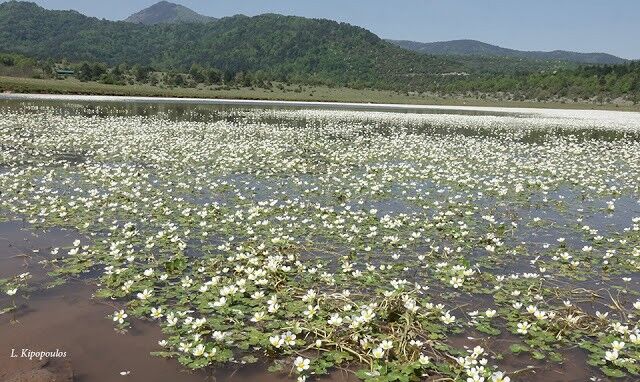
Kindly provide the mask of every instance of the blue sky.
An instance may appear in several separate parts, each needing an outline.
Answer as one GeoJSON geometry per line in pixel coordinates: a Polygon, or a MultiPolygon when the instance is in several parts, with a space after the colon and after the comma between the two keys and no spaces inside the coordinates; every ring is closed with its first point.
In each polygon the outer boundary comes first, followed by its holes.
{"type": "MultiPolygon", "coordinates": [[[[640,59],[640,0],[172,0],[205,15],[220,17],[238,14],[254,15],[267,12],[333,19],[365,27],[384,38],[405,39],[425,42],[467,38],[474,39],[510,48],[526,50],[549,50],[560,49],[587,52],[602,51],[627,58],[640,59]]],[[[35,0],[41,6],[51,9],[75,9],[86,15],[115,20],[121,19],[159,0],[35,0]]]]}

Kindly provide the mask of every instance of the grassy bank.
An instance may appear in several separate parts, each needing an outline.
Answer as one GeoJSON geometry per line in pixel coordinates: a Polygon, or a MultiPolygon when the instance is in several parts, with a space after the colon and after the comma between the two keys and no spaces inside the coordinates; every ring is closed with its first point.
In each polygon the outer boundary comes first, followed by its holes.
{"type": "Polygon", "coordinates": [[[526,101],[507,101],[467,98],[442,98],[423,95],[400,94],[396,92],[365,89],[361,90],[345,88],[313,87],[306,87],[290,86],[283,89],[274,88],[270,89],[254,88],[164,88],[148,85],[111,85],[94,82],[81,82],[75,79],[67,79],[63,80],[8,77],[0,77],[0,92],[55,94],[109,95],[124,96],[170,97],[183,98],[203,98],[254,99],[294,101],[314,101],[368,103],[427,104],[433,105],[521,107],[548,108],[616,110],[640,111],[640,105],[632,105],[581,103],[544,102],[526,101]]]}

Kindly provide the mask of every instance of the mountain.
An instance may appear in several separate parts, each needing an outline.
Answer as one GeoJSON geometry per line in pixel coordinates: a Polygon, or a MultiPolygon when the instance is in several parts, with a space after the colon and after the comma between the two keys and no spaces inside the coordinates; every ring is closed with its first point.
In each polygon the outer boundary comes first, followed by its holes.
{"type": "Polygon", "coordinates": [[[407,84],[428,81],[430,77],[441,73],[469,71],[472,66],[459,59],[422,55],[391,45],[365,29],[344,23],[327,20],[268,14],[251,17],[241,15],[223,18],[211,23],[166,23],[147,25],[121,21],[117,22],[88,17],[74,11],[47,10],[33,3],[16,1],[0,3],[0,52],[17,53],[40,59],[66,59],[74,63],[82,60],[102,62],[112,65],[123,63],[153,66],[163,70],[189,70],[194,63],[234,74],[245,71],[258,72],[265,77],[283,81],[338,85],[388,87],[393,84],[407,84]]]}
{"type": "Polygon", "coordinates": [[[388,40],[389,42],[406,49],[424,54],[441,55],[478,56],[509,57],[526,59],[550,61],[564,61],[585,64],[622,64],[627,62],[627,60],[605,53],[580,53],[568,51],[557,50],[549,52],[535,51],[522,51],[500,47],[474,40],[459,40],[425,43],[402,40],[388,40]]]}
{"type": "Polygon", "coordinates": [[[434,81],[432,77],[450,73],[521,73],[566,67],[565,64],[538,62],[511,58],[455,57],[424,55],[409,51],[385,41],[366,29],[330,20],[268,14],[251,17],[240,15],[220,19],[207,23],[164,23],[149,25],[121,21],[117,22],[88,17],[74,11],[47,10],[31,2],[10,1],[0,4],[0,52],[17,53],[40,59],[67,59],[73,62],[84,61],[97,61],[113,65],[123,63],[153,66],[163,70],[187,70],[194,64],[235,73],[243,71],[260,72],[269,77],[281,80],[338,85],[416,86],[421,83],[434,81]]]}
{"type": "Polygon", "coordinates": [[[165,1],[161,1],[130,16],[123,21],[133,23],[147,25],[152,25],[166,23],[204,23],[214,21],[217,19],[199,14],[192,10],[184,6],[165,1]]]}

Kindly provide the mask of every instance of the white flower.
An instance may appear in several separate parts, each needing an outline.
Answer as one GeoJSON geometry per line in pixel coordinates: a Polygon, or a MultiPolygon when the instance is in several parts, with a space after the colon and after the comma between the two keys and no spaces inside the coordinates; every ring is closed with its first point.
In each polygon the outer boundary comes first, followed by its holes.
{"type": "Polygon", "coordinates": [[[183,353],[188,353],[190,352],[193,345],[192,343],[180,343],[178,349],[180,351],[185,352],[183,353]]]}
{"type": "Polygon", "coordinates": [[[202,356],[205,352],[206,349],[204,345],[202,344],[198,344],[194,349],[192,352],[193,355],[197,357],[198,357],[202,356]]]}
{"type": "Polygon", "coordinates": [[[373,357],[379,359],[383,358],[384,354],[384,349],[380,348],[382,347],[376,347],[372,352],[373,357]]]}
{"type": "Polygon", "coordinates": [[[302,297],[302,301],[304,302],[308,302],[314,300],[317,294],[315,290],[311,289],[307,291],[306,295],[302,297]]]}
{"type": "Polygon", "coordinates": [[[389,350],[393,348],[393,344],[392,341],[388,340],[384,340],[380,343],[380,347],[385,350],[389,350]]]}
{"type": "Polygon", "coordinates": [[[335,326],[339,326],[342,324],[343,320],[338,313],[334,313],[336,314],[332,314],[329,320],[327,321],[329,325],[335,326]]]}
{"type": "Polygon", "coordinates": [[[454,322],[456,318],[455,317],[455,316],[450,315],[450,313],[448,310],[445,314],[440,317],[440,319],[443,323],[448,324],[450,324],[454,322]]]}
{"type": "Polygon", "coordinates": [[[364,310],[361,313],[361,318],[364,322],[368,322],[372,320],[376,315],[373,311],[371,308],[364,310]]]}
{"type": "Polygon", "coordinates": [[[419,340],[412,339],[409,343],[411,345],[420,348],[424,345],[424,342],[423,342],[419,340]]]}
{"type": "Polygon", "coordinates": [[[279,308],[279,304],[277,303],[273,303],[275,304],[269,304],[267,309],[269,313],[273,313],[277,312],[279,308]]]}
{"type": "Polygon", "coordinates": [[[605,360],[610,361],[615,361],[619,356],[618,351],[614,350],[610,351],[606,351],[605,354],[605,360]]]}
{"type": "Polygon", "coordinates": [[[539,320],[545,320],[547,317],[547,313],[544,311],[537,310],[534,312],[534,316],[539,320]]]}
{"type": "Polygon", "coordinates": [[[532,325],[527,322],[525,321],[526,322],[518,323],[517,326],[517,332],[521,334],[527,334],[529,329],[531,326],[532,325]]]}
{"type": "Polygon", "coordinates": [[[220,307],[225,306],[225,305],[227,301],[226,297],[222,296],[217,301],[211,302],[210,301],[209,306],[214,307],[220,307]]]}
{"type": "Polygon", "coordinates": [[[456,289],[460,287],[463,284],[464,280],[463,278],[459,277],[452,277],[450,281],[450,284],[456,289]]]}
{"type": "Polygon", "coordinates": [[[313,305],[308,305],[307,310],[306,310],[302,313],[309,318],[313,318],[313,317],[317,312],[319,308],[319,306],[318,305],[312,306],[313,305]]]}
{"type": "Polygon", "coordinates": [[[141,293],[138,293],[137,296],[138,299],[142,300],[146,300],[152,296],[152,291],[147,289],[143,289],[145,290],[141,293]]]}
{"type": "Polygon", "coordinates": [[[258,322],[262,321],[265,317],[266,315],[264,311],[260,311],[255,313],[251,319],[252,322],[258,322]]]}
{"type": "Polygon", "coordinates": [[[265,295],[266,294],[262,291],[255,291],[251,296],[252,299],[257,300],[263,298],[265,295]]]}
{"type": "Polygon", "coordinates": [[[174,314],[170,314],[166,316],[167,320],[167,324],[170,328],[171,327],[175,326],[178,322],[178,318],[173,315],[174,314]]]}
{"type": "Polygon", "coordinates": [[[496,314],[496,310],[487,309],[485,312],[485,314],[487,318],[491,318],[495,316],[496,314]]]}
{"type": "Polygon", "coordinates": [[[295,359],[294,364],[294,365],[299,373],[309,369],[310,364],[310,360],[299,356],[295,359]]]}
{"type": "Polygon", "coordinates": [[[276,335],[274,336],[269,337],[269,340],[272,346],[276,348],[280,348],[284,343],[284,339],[281,337],[276,335]]]}
{"type": "Polygon", "coordinates": [[[290,346],[294,346],[296,344],[295,339],[296,341],[296,335],[289,331],[282,335],[282,340],[283,338],[284,343],[290,346]]]}
{"type": "Polygon", "coordinates": [[[153,308],[152,306],[151,311],[151,317],[155,319],[161,318],[163,315],[161,306],[160,308],[153,308]]]}
{"type": "Polygon", "coordinates": [[[114,322],[118,322],[119,324],[123,324],[125,319],[128,317],[128,316],[123,309],[119,311],[115,311],[113,315],[113,320],[114,322]]]}
{"type": "Polygon", "coordinates": [[[214,331],[212,334],[212,338],[217,341],[222,341],[226,337],[227,333],[219,331],[214,331]]]}
{"type": "Polygon", "coordinates": [[[623,349],[625,346],[625,342],[613,341],[611,345],[612,347],[615,351],[619,351],[623,349]]]}
{"type": "Polygon", "coordinates": [[[7,295],[12,296],[16,294],[18,289],[16,288],[8,290],[6,292],[7,295]]]}
{"type": "Polygon", "coordinates": [[[206,322],[206,318],[198,318],[200,319],[195,319],[192,324],[192,329],[194,330],[199,328],[205,324],[206,322]]]}
{"type": "Polygon", "coordinates": [[[635,302],[634,301],[633,307],[638,310],[640,310],[640,300],[639,300],[635,302]]]}
{"type": "Polygon", "coordinates": [[[504,375],[504,373],[500,371],[496,372],[492,375],[492,382],[510,382],[510,377],[504,375]]]}

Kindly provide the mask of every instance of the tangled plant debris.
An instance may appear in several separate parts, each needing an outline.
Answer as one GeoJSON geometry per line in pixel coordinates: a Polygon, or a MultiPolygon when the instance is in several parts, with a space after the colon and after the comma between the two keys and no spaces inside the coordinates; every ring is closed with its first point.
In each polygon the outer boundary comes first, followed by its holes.
{"type": "MultiPolygon", "coordinates": [[[[302,381],[343,368],[368,381],[409,381],[429,377],[468,382],[517,380],[531,369],[507,370],[502,363],[507,353],[524,354],[531,359],[562,363],[567,349],[583,348],[586,362],[609,377],[639,376],[640,345],[638,272],[640,268],[640,124],[633,114],[498,115],[385,113],[373,112],[228,108],[191,112],[176,119],[165,113],[131,116],[114,106],[54,106],[25,104],[0,110],[0,207],[9,216],[22,218],[34,226],[74,228],[87,238],[53,250],[45,265],[52,273],[51,287],[73,277],[91,277],[99,288],[96,296],[119,303],[111,318],[119,330],[126,330],[136,319],[155,320],[165,335],[155,355],[174,358],[188,368],[197,369],[224,364],[269,361],[271,371],[285,371],[302,381]],[[486,345],[456,345],[455,339],[481,335],[489,338],[508,335],[513,341],[507,351],[486,345]]],[[[36,290],[27,273],[0,280],[4,313],[15,309],[15,301],[36,290]]]]}

